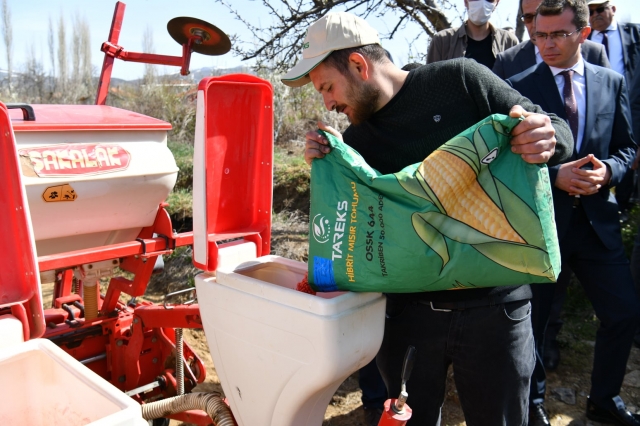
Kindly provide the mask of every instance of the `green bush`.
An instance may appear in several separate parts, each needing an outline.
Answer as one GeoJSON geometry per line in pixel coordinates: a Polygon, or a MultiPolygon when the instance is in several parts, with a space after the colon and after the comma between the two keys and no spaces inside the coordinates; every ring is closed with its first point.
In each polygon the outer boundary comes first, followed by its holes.
{"type": "Polygon", "coordinates": [[[632,252],[634,242],[640,221],[640,207],[634,204],[629,213],[629,218],[621,227],[623,243],[628,257],[630,257],[632,252]]]}
{"type": "Polygon", "coordinates": [[[193,172],[193,159],[194,149],[193,145],[185,143],[168,141],[168,147],[173,154],[177,165],[179,169],[178,177],[175,185],[174,190],[192,190],[193,172]]]}

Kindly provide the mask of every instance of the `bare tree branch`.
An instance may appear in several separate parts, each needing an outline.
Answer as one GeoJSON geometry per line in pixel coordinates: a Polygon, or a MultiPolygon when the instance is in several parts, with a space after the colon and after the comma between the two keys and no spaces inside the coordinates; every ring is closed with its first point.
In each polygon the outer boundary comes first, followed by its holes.
{"type": "Polygon", "coordinates": [[[215,0],[224,6],[252,33],[252,40],[241,40],[236,36],[232,36],[234,53],[244,60],[256,60],[256,68],[280,71],[287,69],[296,61],[297,56],[300,52],[306,29],[312,23],[331,11],[350,11],[362,17],[376,16],[397,21],[388,34],[381,34],[382,38],[390,39],[397,35],[399,30],[409,23],[415,24],[428,36],[432,36],[437,32],[451,27],[451,23],[445,14],[446,9],[457,9],[455,5],[448,0],[277,0],[262,0],[262,5],[266,8],[271,23],[265,26],[248,22],[237,7],[237,3],[230,0],[215,0]]]}

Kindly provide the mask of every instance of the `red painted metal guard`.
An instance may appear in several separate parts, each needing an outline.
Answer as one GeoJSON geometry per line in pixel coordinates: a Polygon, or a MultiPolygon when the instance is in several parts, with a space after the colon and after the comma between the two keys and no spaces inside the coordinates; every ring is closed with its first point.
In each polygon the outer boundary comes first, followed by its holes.
{"type": "Polygon", "coordinates": [[[257,256],[270,254],[273,171],[273,91],[269,82],[254,76],[243,74],[233,74],[224,76],[205,78],[199,83],[195,148],[197,158],[194,162],[194,266],[206,271],[213,271],[217,268],[218,254],[217,241],[239,238],[256,243],[257,256]]]}
{"type": "Polygon", "coordinates": [[[4,185],[3,189],[0,193],[0,234],[4,240],[0,249],[0,308],[10,307],[11,313],[22,321],[25,340],[42,336],[45,328],[35,251],[33,234],[31,229],[28,206],[22,182],[15,141],[8,111],[4,104],[0,103],[0,176],[4,185]]]}
{"type": "MultiPolygon", "coordinates": [[[[108,39],[101,48],[105,55],[98,87],[96,106],[76,106],[80,109],[66,117],[61,115],[76,107],[58,109],[54,106],[39,106],[39,118],[31,123],[12,115],[0,102],[0,171],[6,186],[0,193],[0,234],[6,238],[0,254],[0,315],[11,313],[22,322],[25,340],[37,337],[48,338],[80,362],[123,391],[130,391],[145,385],[147,390],[132,395],[139,403],[177,395],[174,328],[202,328],[198,304],[155,304],[134,299],[144,295],[158,258],[181,246],[194,245],[194,265],[205,271],[216,270],[220,241],[242,238],[255,243],[257,257],[270,252],[273,153],[272,148],[273,123],[272,86],[266,81],[253,76],[241,74],[205,79],[199,85],[196,145],[200,148],[200,179],[194,183],[194,198],[198,197],[199,211],[194,205],[194,230],[198,221],[197,232],[175,234],[165,204],[160,205],[153,225],[142,229],[137,240],[36,258],[34,243],[12,127],[27,132],[125,130],[170,130],[169,123],[132,113],[123,120],[107,118],[112,110],[105,106],[114,59],[182,66],[182,73],[187,74],[192,40],[183,46],[183,57],[175,57],[128,52],[118,45],[125,9],[124,3],[117,2],[108,39]],[[97,297],[98,317],[86,319],[82,283],[74,273],[79,266],[111,260],[129,275],[111,278],[103,295],[97,297]],[[55,279],[51,307],[43,309],[38,275],[40,271],[54,271],[55,279]]],[[[202,361],[187,344],[183,343],[186,393],[205,380],[206,370],[202,361]]],[[[192,410],[168,416],[197,424],[211,424],[211,419],[202,411],[192,410]]]]}

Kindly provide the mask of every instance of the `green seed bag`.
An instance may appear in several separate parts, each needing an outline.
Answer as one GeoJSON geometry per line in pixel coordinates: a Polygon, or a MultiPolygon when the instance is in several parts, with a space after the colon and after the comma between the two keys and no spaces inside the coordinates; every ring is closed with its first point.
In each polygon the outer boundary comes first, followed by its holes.
{"type": "Polygon", "coordinates": [[[501,115],[493,115],[463,132],[440,147],[422,162],[407,167],[397,173],[383,175],[369,166],[357,152],[331,135],[326,134],[333,150],[322,159],[314,159],[311,171],[311,197],[308,280],[313,290],[325,292],[338,290],[397,293],[555,282],[560,271],[560,259],[548,170],[546,165],[528,164],[510,150],[510,131],[520,120],[501,115]]]}

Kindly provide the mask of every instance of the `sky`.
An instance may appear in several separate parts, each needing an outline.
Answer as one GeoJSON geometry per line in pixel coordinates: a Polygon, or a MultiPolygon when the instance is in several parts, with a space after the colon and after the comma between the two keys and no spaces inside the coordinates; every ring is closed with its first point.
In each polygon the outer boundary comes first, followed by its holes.
{"type": "MultiPolygon", "coordinates": [[[[92,53],[92,63],[99,74],[104,56],[99,47],[108,37],[116,1],[104,0],[7,0],[11,16],[13,35],[13,70],[19,72],[26,61],[28,51],[33,50],[37,59],[44,65],[45,71],[49,69],[47,38],[50,18],[54,25],[54,33],[61,16],[70,28],[76,15],[85,20],[90,26],[92,53]]],[[[126,51],[143,52],[143,35],[148,27],[152,31],[155,53],[164,55],[181,56],[181,46],[170,37],[166,29],[167,21],[180,16],[194,17],[211,23],[230,35],[236,34],[245,41],[251,41],[251,35],[245,27],[233,17],[225,7],[212,0],[189,1],[185,0],[124,0],[126,7],[119,43],[126,51]]],[[[410,25],[398,32],[393,40],[382,40],[383,46],[391,52],[396,63],[401,66],[411,61],[410,54],[427,52],[428,40],[424,37],[418,41],[412,53],[407,45],[421,32],[415,25],[410,25]]],[[[233,4],[244,14],[245,19],[255,25],[266,26],[272,21],[259,0],[232,0],[233,4]]],[[[195,53],[191,56],[191,70],[209,66],[227,68],[249,63],[243,62],[231,52],[221,56],[206,56],[195,53]]],[[[501,0],[491,19],[492,24],[500,27],[511,26],[515,28],[518,0],[501,0]]],[[[637,5],[637,0],[616,0],[617,16],[620,21],[640,23],[640,9],[637,5]]],[[[111,75],[116,78],[133,79],[143,76],[145,65],[116,61],[111,75]]],[[[382,34],[387,34],[396,21],[372,17],[368,22],[382,34]]],[[[4,43],[0,43],[0,69],[6,70],[7,66],[4,43]]],[[[160,66],[159,74],[179,72],[179,67],[160,66]]],[[[456,13],[451,13],[450,18],[455,26],[459,25],[460,19],[456,13]]],[[[460,3],[458,10],[464,11],[463,0],[453,0],[460,3]]],[[[70,29],[66,40],[70,40],[70,29]]]]}

